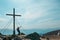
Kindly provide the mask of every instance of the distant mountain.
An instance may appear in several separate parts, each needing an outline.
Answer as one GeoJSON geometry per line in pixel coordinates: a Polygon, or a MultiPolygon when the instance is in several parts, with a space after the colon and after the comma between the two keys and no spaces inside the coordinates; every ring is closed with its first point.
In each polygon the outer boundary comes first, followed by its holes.
{"type": "Polygon", "coordinates": [[[60,30],[56,30],[54,31],[48,32],[42,35],[45,35],[43,36],[52,35],[57,35],[59,33],[60,35],[60,30]]]}
{"type": "Polygon", "coordinates": [[[0,29],[0,33],[6,35],[12,34],[14,32],[10,29],[0,29]]]}
{"type": "MultiPolygon", "coordinates": [[[[56,30],[56,28],[52,29],[25,29],[27,30],[23,29],[19,30],[23,33],[28,34],[35,32],[39,33],[40,35],[45,34],[48,32],[50,32],[54,30],[56,30]]],[[[11,29],[0,29],[0,33],[7,35],[8,33],[8,35],[13,34],[13,30],[11,29]]],[[[16,33],[17,35],[17,31],[16,29],[16,33]]]]}

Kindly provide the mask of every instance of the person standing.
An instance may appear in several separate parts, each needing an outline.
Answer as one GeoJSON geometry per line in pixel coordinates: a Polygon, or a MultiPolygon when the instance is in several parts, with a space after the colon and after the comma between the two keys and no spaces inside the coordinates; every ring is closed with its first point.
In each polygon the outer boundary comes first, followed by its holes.
{"type": "Polygon", "coordinates": [[[19,36],[20,34],[20,30],[19,29],[21,28],[17,27],[17,31],[19,36]]]}

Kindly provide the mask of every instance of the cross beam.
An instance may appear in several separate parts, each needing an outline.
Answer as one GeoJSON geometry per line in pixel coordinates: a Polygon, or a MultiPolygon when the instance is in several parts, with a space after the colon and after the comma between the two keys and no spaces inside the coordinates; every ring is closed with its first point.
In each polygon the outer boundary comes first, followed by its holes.
{"type": "Polygon", "coordinates": [[[15,8],[13,8],[13,14],[7,14],[5,15],[13,16],[13,35],[15,35],[15,16],[22,16],[20,15],[15,15],[15,8]]]}

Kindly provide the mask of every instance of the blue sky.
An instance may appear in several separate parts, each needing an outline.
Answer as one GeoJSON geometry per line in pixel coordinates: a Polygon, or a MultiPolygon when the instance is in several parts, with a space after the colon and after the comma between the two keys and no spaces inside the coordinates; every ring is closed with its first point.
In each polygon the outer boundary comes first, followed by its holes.
{"type": "Polygon", "coordinates": [[[7,26],[9,29],[12,29],[12,17],[6,16],[6,14],[12,14],[12,10],[14,8],[16,9],[16,14],[19,14],[22,15],[21,17],[16,17],[16,27],[21,25],[22,27],[21,29],[23,28],[23,29],[51,29],[51,28],[57,28],[58,29],[60,28],[60,0],[0,0],[0,28],[6,28],[6,27],[4,27],[5,25],[10,24],[9,26],[7,26]],[[18,22],[19,24],[17,24],[18,22]],[[10,21],[10,22],[9,22],[10,21]],[[20,25],[19,24],[20,24],[20,25]]]}

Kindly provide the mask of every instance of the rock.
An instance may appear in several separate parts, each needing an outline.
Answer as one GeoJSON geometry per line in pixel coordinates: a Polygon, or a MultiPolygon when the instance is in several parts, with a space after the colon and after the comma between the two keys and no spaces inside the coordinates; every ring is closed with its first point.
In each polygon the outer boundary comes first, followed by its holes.
{"type": "Polygon", "coordinates": [[[16,37],[11,40],[23,40],[21,38],[17,37],[16,37]]]}

